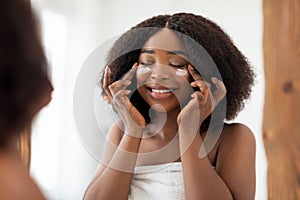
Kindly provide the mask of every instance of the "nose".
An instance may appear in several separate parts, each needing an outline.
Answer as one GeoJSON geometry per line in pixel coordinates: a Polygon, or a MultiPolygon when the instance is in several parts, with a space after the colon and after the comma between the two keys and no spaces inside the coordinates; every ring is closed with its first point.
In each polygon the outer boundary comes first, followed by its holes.
{"type": "Polygon", "coordinates": [[[152,68],[151,79],[156,80],[169,80],[170,78],[170,72],[168,71],[168,67],[160,65],[158,65],[152,68]]]}

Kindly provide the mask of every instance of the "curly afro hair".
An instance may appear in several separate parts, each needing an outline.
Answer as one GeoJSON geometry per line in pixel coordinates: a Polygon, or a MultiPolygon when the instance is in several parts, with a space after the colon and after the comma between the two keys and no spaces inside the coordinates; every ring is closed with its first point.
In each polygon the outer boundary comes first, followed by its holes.
{"type": "MultiPolygon", "coordinates": [[[[113,82],[121,78],[125,73],[129,71],[135,62],[137,62],[140,52],[145,42],[155,33],[163,28],[167,28],[173,30],[178,37],[187,48],[188,53],[193,65],[204,78],[208,82],[212,85],[211,78],[213,76],[223,80],[227,90],[226,98],[223,99],[214,110],[219,116],[220,121],[231,120],[235,118],[240,110],[243,109],[245,101],[250,95],[255,76],[251,66],[244,55],[238,49],[227,34],[215,23],[201,16],[188,13],[178,13],[173,15],[159,15],[146,20],[133,27],[119,38],[114,44],[108,53],[107,60],[107,65],[111,72],[110,80],[113,82]],[[226,108],[226,112],[224,115],[224,105],[226,108]],[[212,64],[217,67],[214,70],[212,64]]],[[[136,90],[130,98],[132,103],[142,114],[149,123],[149,107],[136,90]]],[[[201,132],[206,131],[209,126],[211,115],[201,125],[201,132]]],[[[131,85],[132,89],[134,90],[135,85],[131,85]]],[[[102,80],[99,81],[101,86],[102,80]]],[[[103,96],[105,94],[103,89],[103,96]]]]}
{"type": "Polygon", "coordinates": [[[26,126],[28,126],[37,111],[42,106],[40,101],[50,94],[53,88],[48,78],[46,58],[41,43],[39,32],[37,25],[36,19],[29,3],[25,1],[15,0],[0,1],[0,88],[0,147],[4,146],[12,136],[12,134],[20,134],[26,126]]]}

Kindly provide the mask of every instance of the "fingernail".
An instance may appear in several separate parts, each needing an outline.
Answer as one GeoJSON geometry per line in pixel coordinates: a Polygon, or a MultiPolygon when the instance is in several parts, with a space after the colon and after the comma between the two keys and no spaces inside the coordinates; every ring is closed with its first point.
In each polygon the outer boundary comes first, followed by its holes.
{"type": "Polygon", "coordinates": [[[219,79],[215,77],[212,77],[212,81],[215,82],[219,79]]]}
{"type": "Polygon", "coordinates": [[[137,67],[137,62],[135,62],[132,68],[133,69],[137,67]]]}
{"type": "Polygon", "coordinates": [[[108,103],[110,103],[110,98],[107,96],[103,96],[103,99],[108,103]]]}
{"type": "Polygon", "coordinates": [[[131,83],[130,79],[129,81],[128,79],[125,83],[127,84],[125,85],[130,85],[131,83]]]}
{"type": "Polygon", "coordinates": [[[195,87],[196,85],[197,87],[196,82],[191,82],[191,84],[190,82],[191,86],[195,87]]]}
{"type": "Polygon", "coordinates": [[[193,71],[194,71],[194,66],[193,68],[190,64],[188,67],[188,69],[189,69],[193,71]]]}

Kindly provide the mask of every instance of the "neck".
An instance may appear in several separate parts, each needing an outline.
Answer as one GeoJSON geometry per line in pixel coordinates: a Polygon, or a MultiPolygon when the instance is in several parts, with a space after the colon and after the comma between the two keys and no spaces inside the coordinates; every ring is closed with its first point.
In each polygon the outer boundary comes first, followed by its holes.
{"type": "Polygon", "coordinates": [[[154,134],[160,137],[172,137],[173,139],[174,135],[176,135],[178,128],[177,122],[177,118],[178,114],[180,111],[181,110],[177,109],[166,113],[165,112],[161,112],[153,111],[150,125],[152,129],[153,134],[154,134]]]}

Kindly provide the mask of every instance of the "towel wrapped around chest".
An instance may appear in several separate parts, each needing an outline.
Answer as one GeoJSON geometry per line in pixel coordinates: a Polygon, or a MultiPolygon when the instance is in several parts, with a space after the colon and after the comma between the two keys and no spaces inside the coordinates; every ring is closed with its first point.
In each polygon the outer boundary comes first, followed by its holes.
{"type": "Polygon", "coordinates": [[[128,198],[128,200],[185,200],[185,195],[183,178],[182,163],[180,162],[172,162],[174,163],[169,163],[157,165],[141,166],[136,167],[134,173],[132,180],[130,191],[128,198]]]}

